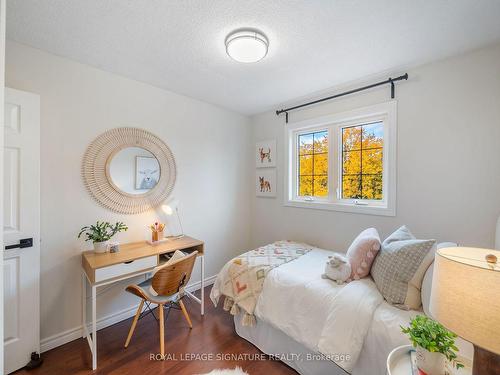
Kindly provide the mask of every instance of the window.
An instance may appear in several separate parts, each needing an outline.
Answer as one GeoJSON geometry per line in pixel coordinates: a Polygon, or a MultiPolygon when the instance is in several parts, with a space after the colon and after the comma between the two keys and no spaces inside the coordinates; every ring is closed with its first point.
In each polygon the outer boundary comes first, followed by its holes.
{"type": "Polygon", "coordinates": [[[328,195],[328,130],[298,135],[298,149],[297,151],[299,155],[298,160],[299,164],[298,171],[298,190],[300,196],[308,196],[323,197],[328,195]]]}
{"type": "Polygon", "coordinates": [[[349,112],[293,124],[288,124],[286,129],[288,164],[285,185],[288,198],[285,204],[293,206],[385,215],[395,215],[395,173],[396,105],[394,101],[349,112]]]}

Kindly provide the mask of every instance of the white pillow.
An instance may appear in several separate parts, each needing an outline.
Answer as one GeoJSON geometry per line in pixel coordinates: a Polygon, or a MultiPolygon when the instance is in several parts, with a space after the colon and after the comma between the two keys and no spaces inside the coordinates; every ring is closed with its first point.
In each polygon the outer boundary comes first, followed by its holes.
{"type": "MultiPolygon", "coordinates": [[[[432,287],[433,270],[434,266],[434,260],[432,263],[427,269],[424,276],[423,281],[422,279],[421,294],[422,304],[424,313],[428,316],[431,317],[429,306],[432,287]]],[[[454,247],[459,246],[455,243],[449,242],[445,242],[437,244],[437,249],[448,247],[454,247]]]]}
{"type": "Polygon", "coordinates": [[[429,306],[432,287],[432,279],[433,275],[434,261],[428,268],[424,276],[422,283],[421,292],[422,304],[424,313],[428,316],[431,317],[429,306]]]}

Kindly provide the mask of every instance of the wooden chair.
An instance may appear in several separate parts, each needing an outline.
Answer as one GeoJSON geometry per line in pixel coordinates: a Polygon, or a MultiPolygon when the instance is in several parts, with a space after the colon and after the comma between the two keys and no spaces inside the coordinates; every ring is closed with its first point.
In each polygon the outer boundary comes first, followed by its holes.
{"type": "Polygon", "coordinates": [[[135,329],[138,320],[150,313],[156,318],[149,304],[157,304],[159,313],[160,339],[160,352],[164,356],[164,308],[167,308],[167,317],[171,308],[180,308],[190,328],[192,328],[191,319],[181,299],[185,296],[184,289],[190,278],[197,254],[197,250],[165,266],[156,272],[153,277],[137,285],[129,285],[125,290],[141,298],[141,300],[133,321],[127,338],[124,346],[127,348],[135,329]],[[145,302],[149,311],[144,314],[142,310],[145,302]]]}

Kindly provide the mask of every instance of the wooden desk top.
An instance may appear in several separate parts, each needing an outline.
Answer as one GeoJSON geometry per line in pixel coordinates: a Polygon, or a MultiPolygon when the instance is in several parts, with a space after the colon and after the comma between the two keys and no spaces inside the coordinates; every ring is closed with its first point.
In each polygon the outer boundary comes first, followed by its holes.
{"type": "Polygon", "coordinates": [[[120,251],[116,253],[96,253],[93,251],[86,251],[82,253],[82,263],[86,269],[93,270],[142,258],[154,255],[159,255],[189,248],[196,248],[199,254],[203,255],[204,242],[185,235],[184,237],[167,241],[156,245],[149,245],[146,241],[124,244],[120,244],[120,251]]]}

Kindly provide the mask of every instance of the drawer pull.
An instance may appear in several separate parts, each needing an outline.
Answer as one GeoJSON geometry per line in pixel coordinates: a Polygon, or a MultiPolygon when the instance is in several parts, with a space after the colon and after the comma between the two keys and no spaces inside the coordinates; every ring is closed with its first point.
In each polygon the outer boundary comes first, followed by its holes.
{"type": "Polygon", "coordinates": [[[129,261],[124,262],[124,264],[129,264],[133,262],[133,260],[129,261]]]}

